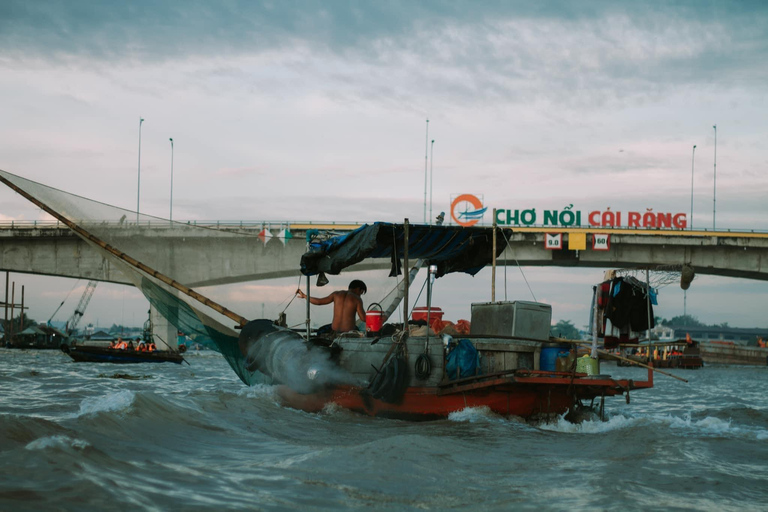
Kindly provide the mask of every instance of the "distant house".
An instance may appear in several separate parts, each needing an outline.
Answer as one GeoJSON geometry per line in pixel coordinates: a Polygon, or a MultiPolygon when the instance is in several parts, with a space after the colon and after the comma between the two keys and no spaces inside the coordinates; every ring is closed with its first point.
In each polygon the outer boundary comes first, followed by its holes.
{"type": "Polygon", "coordinates": [[[100,330],[90,335],[90,341],[104,341],[108,342],[116,340],[116,337],[102,330],[100,330]]]}
{"type": "Polygon", "coordinates": [[[59,347],[64,341],[65,337],[63,333],[54,328],[43,324],[36,326],[30,326],[12,337],[11,343],[13,346],[22,348],[55,349],[59,347]]]}

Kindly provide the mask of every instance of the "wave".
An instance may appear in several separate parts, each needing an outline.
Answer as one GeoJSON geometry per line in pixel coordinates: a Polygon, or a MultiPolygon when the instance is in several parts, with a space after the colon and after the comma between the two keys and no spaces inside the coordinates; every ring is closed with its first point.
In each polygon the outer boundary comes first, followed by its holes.
{"type": "Polygon", "coordinates": [[[37,439],[27,444],[25,448],[28,450],[44,450],[52,448],[66,451],[75,450],[83,450],[91,446],[88,442],[81,439],[77,439],[62,435],[56,435],[37,439]]]}
{"type": "Polygon", "coordinates": [[[55,435],[64,435],[70,432],[67,429],[49,420],[42,418],[16,415],[12,414],[4,414],[0,416],[0,451],[4,451],[21,445],[25,445],[34,440],[41,437],[55,435]]]}
{"type": "Polygon", "coordinates": [[[136,396],[135,392],[128,390],[121,390],[116,392],[101,396],[86,398],[81,402],[79,412],[73,415],[73,417],[78,417],[95,414],[103,412],[111,412],[125,410],[129,408],[133,403],[136,396]]]}
{"type": "Polygon", "coordinates": [[[448,417],[449,421],[464,423],[478,423],[501,422],[507,421],[507,419],[495,413],[487,406],[481,406],[477,407],[469,407],[450,413],[448,417]]]}
{"type": "Polygon", "coordinates": [[[586,420],[576,424],[565,420],[564,416],[558,418],[556,422],[538,424],[538,428],[548,431],[577,434],[598,434],[635,428],[657,427],[673,434],[678,433],[685,436],[694,434],[698,437],[719,437],[764,440],[768,439],[768,430],[759,426],[742,425],[729,418],[725,419],[711,415],[707,415],[698,419],[691,417],[689,413],[682,416],[675,416],[670,414],[648,415],[639,415],[635,416],[619,414],[609,417],[606,421],[594,420],[586,420]]]}

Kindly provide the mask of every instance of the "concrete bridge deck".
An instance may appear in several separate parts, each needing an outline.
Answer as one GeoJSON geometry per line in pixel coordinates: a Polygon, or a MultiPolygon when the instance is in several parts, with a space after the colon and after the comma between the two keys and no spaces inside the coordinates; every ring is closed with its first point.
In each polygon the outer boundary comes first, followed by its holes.
{"type": "MultiPolygon", "coordinates": [[[[768,281],[768,233],[731,231],[607,228],[563,228],[513,227],[509,246],[500,257],[499,264],[504,265],[618,268],[691,264],[697,273],[768,281]],[[565,248],[572,233],[587,234],[587,250],[548,250],[544,248],[545,233],[562,232],[565,248]],[[595,233],[610,234],[610,250],[598,251],[589,249],[590,236],[595,233]]],[[[171,223],[166,221],[143,225],[97,225],[100,230],[107,229],[114,244],[140,261],[154,262],[156,269],[191,287],[197,287],[293,276],[297,276],[300,257],[305,250],[305,235],[308,228],[344,232],[359,227],[354,224],[314,223],[171,223]],[[288,229],[294,238],[281,239],[274,236],[282,229],[288,229]],[[258,234],[266,227],[273,236],[268,239],[258,234]]],[[[20,222],[0,223],[0,270],[130,284],[127,279],[95,250],[66,227],[56,222],[20,222]]],[[[389,260],[366,262],[353,268],[363,270],[389,267],[389,260]]]]}

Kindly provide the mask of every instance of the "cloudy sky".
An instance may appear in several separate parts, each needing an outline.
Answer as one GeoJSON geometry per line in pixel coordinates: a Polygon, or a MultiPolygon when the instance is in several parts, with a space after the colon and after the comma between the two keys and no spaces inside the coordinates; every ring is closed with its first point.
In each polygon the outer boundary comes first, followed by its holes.
{"type": "MultiPolygon", "coordinates": [[[[498,208],[588,209],[688,212],[694,194],[693,226],[710,227],[713,220],[715,129],[717,123],[717,228],[768,230],[768,117],[768,7],[761,1],[601,2],[324,1],[226,2],[189,1],[2,1],[0,7],[0,169],[110,204],[135,210],[137,197],[139,117],[143,117],[141,145],[141,213],[169,216],[171,136],[174,140],[174,220],[324,221],[423,220],[426,122],[433,145],[433,211],[447,210],[451,195],[472,192],[498,208]]],[[[688,311],[705,321],[744,326],[763,325],[767,283],[700,276],[688,294],[688,311]]],[[[524,269],[537,299],[552,302],[555,318],[585,324],[591,284],[601,279],[601,270],[524,269]]],[[[208,293],[248,314],[274,316],[287,304],[294,279],[217,288],[208,293]]],[[[147,306],[136,290],[105,284],[99,288],[84,321],[141,323],[147,306]]],[[[13,279],[26,287],[33,317],[45,321],[73,286],[75,298],[85,283],[15,274],[13,279]]],[[[457,299],[490,300],[485,273],[475,278],[442,283],[444,303],[454,319],[469,315],[457,299]]],[[[10,191],[0,191],[0,220],[39,218],[41,214],[10,191]]],[[[682,293],[670,286],[662,292],[661,316],[682,314],[682,293]]],[[[532,299],[518,269],[507,270],[511,298],[532,299]]]]}

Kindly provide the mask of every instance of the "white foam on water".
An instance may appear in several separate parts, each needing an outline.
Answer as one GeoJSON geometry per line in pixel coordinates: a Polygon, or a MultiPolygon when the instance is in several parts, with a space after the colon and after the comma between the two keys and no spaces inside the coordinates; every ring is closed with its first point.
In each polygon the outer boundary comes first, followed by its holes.
{"type": "Polygon", "coordinates": [[[80,403],[80,410],[75,417],[103,412],[107,412],[124,410],[131,406],[136,396],[135,392],[128,390],[122,390],[102,396],[87,398],[80,403]]]}
{"type": "Polygon", "coordinates": [[[586,420],[579,423],[573,423],[565,420],[564,415],[559,417],[556,421],[549,423],[542,423],[538,425],[538,429],[556,432],[586,434],[597,434],[629,428],[634,426],[638,423],[638,419],[634,418],[629,418],[622,415],[611,416],[607,421],[593,420],[586,420]]]}
{"type": "Polygon", "coordinates": [[[296,465],[300,465],[309,460],[317,457],[321,453],[322,453],[328,450],[322,450],[315,452],[309,452],[302,454],[294,456],[284,458],[270,465],[275,468],[285,469],[296,465]]]}
{"type": "Polygon", "coordinates": [[[479,407],[467,407],[458,411],[453,412],[449,414],[448,418],[450,421],[471,423],[495,421],[502,419],[502,418],[492,412],[488,406],[481,406],[479,407]]]}
{"type": "Polygon", "coordinates": [[[737,437],[761,440],[768,439],[768,430],[757,427],[745,426],[734,424],[730,418],[726,420],[714,417],[708,416],[699,420],[691,420],[690,415],[686,415],[682,418],[674,417],[666,417],[670,428],[684,429],[688,429],[696,431],[703,435],[719,436],[726,437],[737,437]]]}
{"type": "Polygon", "coordinates": [[[345,415],[349,413],[349,411],[341,406],[335,402],[327,402],[322,409],[322,413],[326,415],[340,415],[344,414],[345,415]]]}
{"type": "Polygon", "coordinates": [[[245,388],[239,388],[237,392],[238,396],[243,396],[249,398],[268,398],[275,399],[277,396],[276,387],[272,385],[260,384],[256,384],[245,388]]]}
{"type": "Polygon", "coordinates": [[[25,449],[30,450],[44,450],[50,448],[73,448],[79,450],[87,448],[90,444],[83,440],[70,438],[70,437],[62,435],[56,435],[54,436],[44,437],[33,441],[26,445],[25,449]]]}
{"type": "Polygon", "coordinates": [[[699,430],[704,433],[721,435],[733,431],[730,419],[726,420],[709,416],[699,420],[692,420],[689,414],[681,418],[677,417],[670,417],[669,422],[670,428],[682,428],[699,430]]]}

